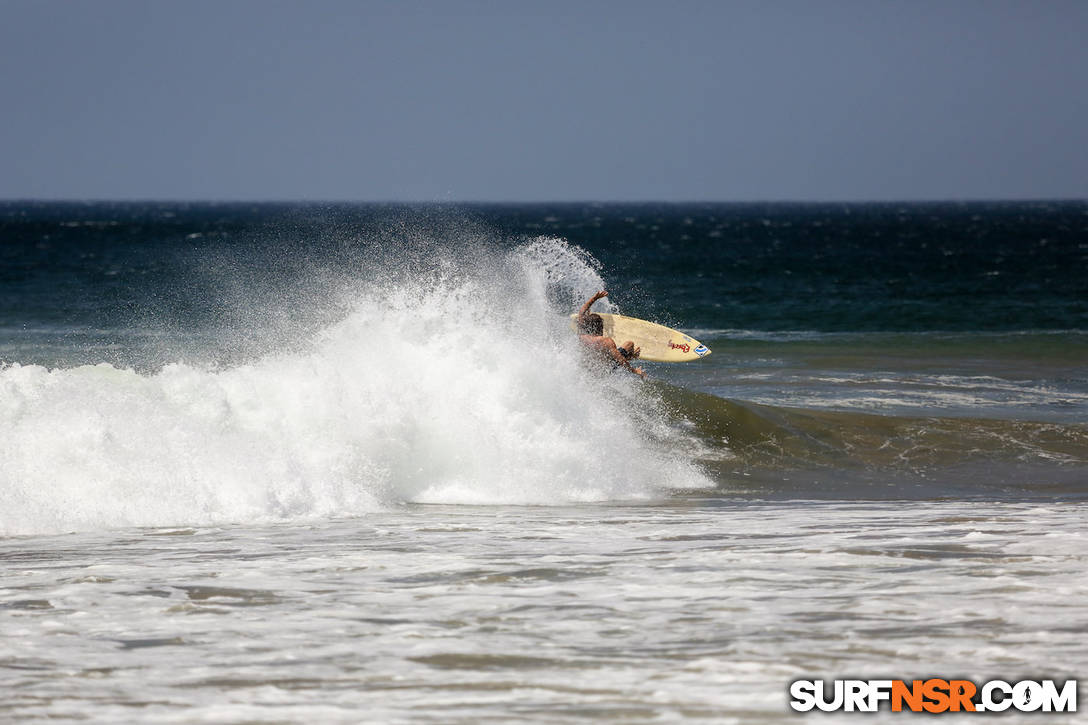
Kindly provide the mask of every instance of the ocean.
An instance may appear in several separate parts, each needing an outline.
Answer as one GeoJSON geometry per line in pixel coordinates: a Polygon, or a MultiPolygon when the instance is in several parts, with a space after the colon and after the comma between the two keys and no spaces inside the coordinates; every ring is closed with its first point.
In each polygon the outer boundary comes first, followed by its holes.
{"type": "MultiPolygon", "coordinates": [[[[1088,667],[1088,202],[873,204],[309,204],[0,202],[0,693],[0,720],[123,722],[780,722],[793,719],[788,685],[797,679],[1077,679],[1088,667]],[[653,320],[689,333],[713,349],[709,358],[682,364],[643,363],[648,381],[586,360],[567,317],[598,289],[611,292],[596,308],[653,320]]],[[[1008,716],[1070,723],[1073,714],[1008,716]]],[[[910,717],[885,710],[875,721],[910,717]]]]}

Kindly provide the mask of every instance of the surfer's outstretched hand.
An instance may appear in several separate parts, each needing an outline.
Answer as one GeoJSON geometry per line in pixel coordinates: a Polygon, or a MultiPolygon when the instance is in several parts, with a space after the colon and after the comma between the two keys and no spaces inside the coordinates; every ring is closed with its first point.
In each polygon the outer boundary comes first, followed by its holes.
{"type": "Polygon", "coordinates": [[[578,313],[579,319],[589,314],[590,307],[598,300],[607,296],[608,292],[603,290],[596,293],[584,303],[578,313]]]}

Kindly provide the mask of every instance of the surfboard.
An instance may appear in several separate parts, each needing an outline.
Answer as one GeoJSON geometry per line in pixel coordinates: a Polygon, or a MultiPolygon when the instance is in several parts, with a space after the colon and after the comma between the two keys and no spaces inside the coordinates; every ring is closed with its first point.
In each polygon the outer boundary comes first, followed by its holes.
{"type": "MultiPolygon", "coordinates": [[[[711,354],[710,349],[686,334],[659,324],[635,318],[609,313],[592,313],[599,314],[603,321],[603,335],[613,338],[618,346],[629,340],[642,349],[639,359],[654,362],[686,362],[706,357],[711,354]]],[[[577,330],[577,314],[571,314],[571,328],[577,330]]]]}

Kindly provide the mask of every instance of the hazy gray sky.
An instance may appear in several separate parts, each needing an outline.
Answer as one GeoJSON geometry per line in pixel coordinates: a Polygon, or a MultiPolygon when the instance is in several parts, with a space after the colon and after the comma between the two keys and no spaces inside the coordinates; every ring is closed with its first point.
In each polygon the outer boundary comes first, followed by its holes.
{"type": "Polygon", "coordinates": [[[828,200],[1088,197],[1088,2],[947,0],[751,2],[461,1],[99,1],[0,0],[0,198],[315,200],[828,200]]]}

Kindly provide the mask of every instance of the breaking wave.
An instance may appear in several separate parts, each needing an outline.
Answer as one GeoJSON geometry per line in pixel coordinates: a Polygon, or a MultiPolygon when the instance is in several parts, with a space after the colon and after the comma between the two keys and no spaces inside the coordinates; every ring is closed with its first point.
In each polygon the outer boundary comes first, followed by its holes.
{"type": "Polygon", "coordinates": [[[603,285],[593,257],[559,239],[541,238],[500,252],[431,250],[408,266],[390,270],[388,257],[340,288],[307,298],[315,307],[335,298],[343,308],[336,320],[295,339],[281,340],[260,355],[227,366],[175,361],[145,372],[105,363],[55,368],[15,363],[0,368],[0,534],[48,533],[112,527],[226,523],[360,515],[402,503],[535,504],[654,498],[669,490],[713,485],[684,454],[685,440],[661,409],[651,389],[636,379],[586,367],[567,325],[569,309],[603,285]]]}

